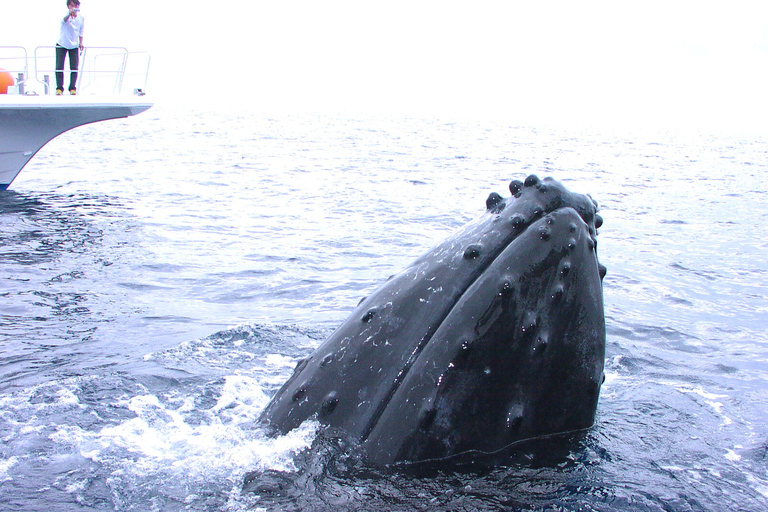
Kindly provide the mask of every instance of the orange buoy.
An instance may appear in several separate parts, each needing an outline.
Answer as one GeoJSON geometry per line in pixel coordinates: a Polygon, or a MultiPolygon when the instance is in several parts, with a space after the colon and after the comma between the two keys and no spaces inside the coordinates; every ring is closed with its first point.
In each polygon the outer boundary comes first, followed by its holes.
{"type": "Polygon", "coordinates": [[[11,75],[11,73],[1,68],[0,69],[0,94],[7,94],[7,90],[9,86],[14,86],[14,81],[11,75]]]}

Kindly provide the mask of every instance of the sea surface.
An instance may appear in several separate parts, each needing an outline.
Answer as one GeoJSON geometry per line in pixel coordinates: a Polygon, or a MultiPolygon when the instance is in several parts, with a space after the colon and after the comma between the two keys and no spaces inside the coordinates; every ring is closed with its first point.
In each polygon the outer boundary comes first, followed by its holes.
{"type": "Polygon", "coordinates": [[[253,510],[350,511],[354,510],[751,511],[768,511],[768,137],[543,127],[515,122],[264,114],[226,109],[185,111],[159,105],[138,117],[80,127],[48,143],[0,198],[0,511],[230,511],[253,510]],[[590,194],[602,208],[598,252],[608,271],[604,284],[607,336],[606,376],[595,426],[550,461],[532,457],[426,473],[368,468],[355,452],[311,421],[284,437],[268,438],[254,421],[300,358],[305,357],[379,284],[481,212],[491,191],[508,196],[508,182],[531,175],[555,177],[573,191],[590,194]]]}

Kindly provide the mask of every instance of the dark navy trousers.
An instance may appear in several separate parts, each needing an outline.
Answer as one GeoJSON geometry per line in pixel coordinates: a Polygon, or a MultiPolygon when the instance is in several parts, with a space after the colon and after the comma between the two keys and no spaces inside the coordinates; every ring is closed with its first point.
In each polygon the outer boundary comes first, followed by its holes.
{"type": "Polygon", "coordinates": [[[55,47],[56,53],[56,83],[57,89],[63,90],[64,74],[64,61],[68,53],[70,65],[70,81],[69,90],[76,89],[77,79],[79,64],[79,48],[68,49],[58,45],[55,47]]]}

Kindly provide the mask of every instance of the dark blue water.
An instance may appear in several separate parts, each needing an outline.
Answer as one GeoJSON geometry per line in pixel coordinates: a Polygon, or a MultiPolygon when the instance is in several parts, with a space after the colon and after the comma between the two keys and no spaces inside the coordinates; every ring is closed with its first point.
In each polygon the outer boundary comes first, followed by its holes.
{"type": "Polygon", "coordinates": [[[0,200],[0,510],[588,510],[675,511],[768,510],[768,145],[765,137],[621,132],[518,126],[513,123],[262,115],[238,112],[179,112],[160,106],[136,118],[81,127],[48,144],[0,200]],[[364,466],[355,451],[311,422],[281,439],[266,438],[253,421],[299,359],[313,350],[375,286],[482,211],[490,191],[506,194],[508,181],[534,173],[555,178],[599,201],[605,222],[599,237],[599,257],[609,270],[604,282],[608,338],[606,372],[596,426],[543,457],[525,452],[503,460],[442,471],[378,471],[364,466]],[[242,493],[243,479],[253,471],[258,482],[242,493]]]}

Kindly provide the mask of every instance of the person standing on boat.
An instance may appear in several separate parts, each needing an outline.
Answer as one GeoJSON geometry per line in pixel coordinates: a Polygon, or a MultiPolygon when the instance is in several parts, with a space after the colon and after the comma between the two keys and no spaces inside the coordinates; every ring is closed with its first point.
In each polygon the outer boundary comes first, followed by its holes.
{"type": "Polygon", "coordinates": [[[56,95],[63,95],[64,71],[64,64],[65,58],[68,54],[71,71],[69,90],[70,94],[75,95],[79,65],[79,54],[83,49],[84,18],[80,13],[80,0],[67,0],[67,6],[70,12],[61,20],[60,36],[55,48],[56,52],[56,95]]]}

